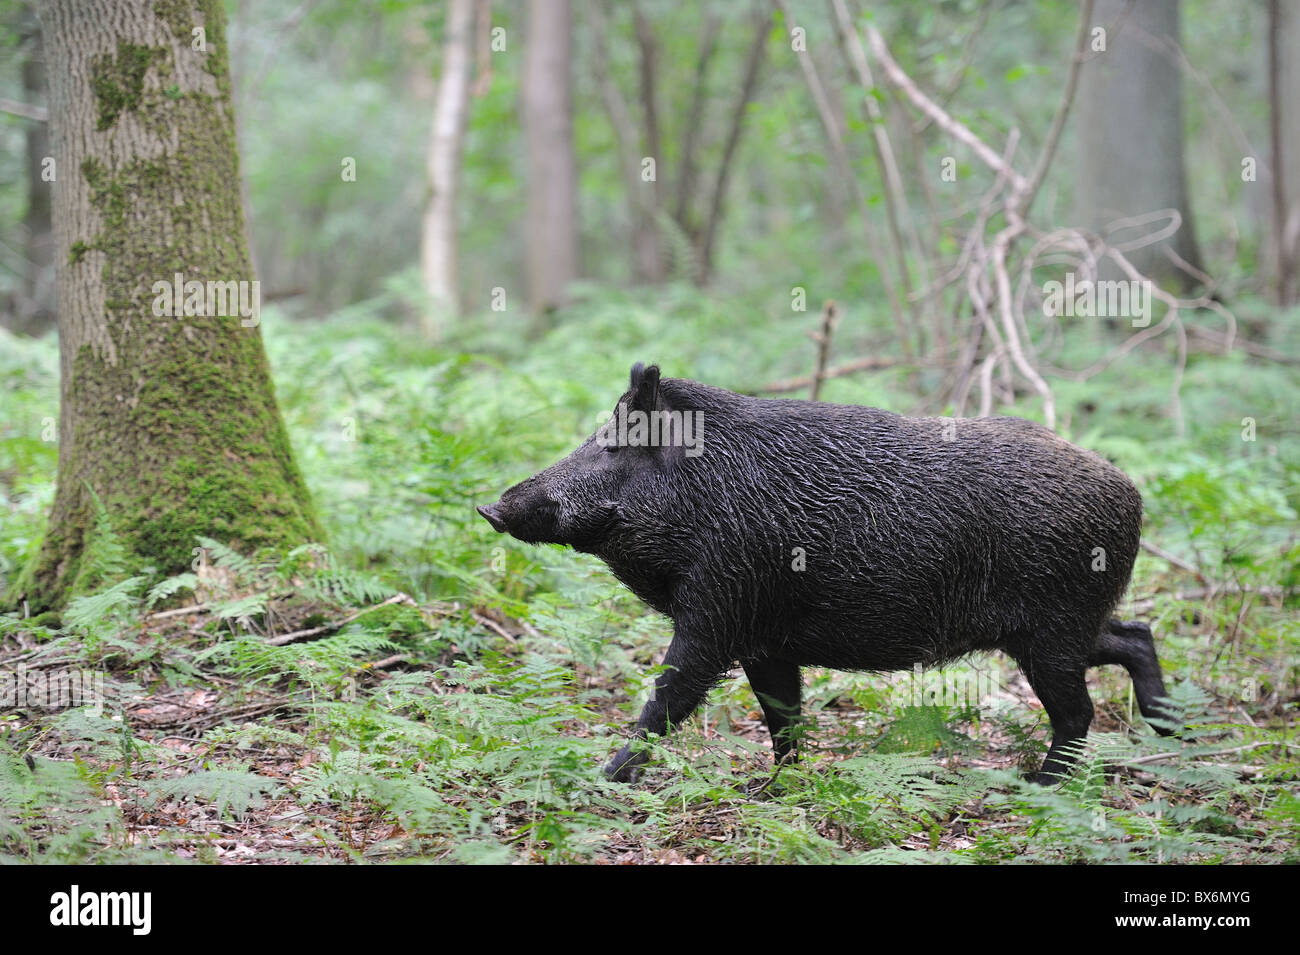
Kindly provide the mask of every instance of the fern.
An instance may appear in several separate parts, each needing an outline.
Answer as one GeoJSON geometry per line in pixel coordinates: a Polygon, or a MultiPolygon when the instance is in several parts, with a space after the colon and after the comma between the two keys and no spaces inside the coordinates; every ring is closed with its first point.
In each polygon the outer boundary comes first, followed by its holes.
{"type": "Polygon", "coordinates": [[[129,549],[115,532],[106,508],[96,492],[86,484],[87,490],[91,498],[93,511],[93,525],[88,534],[86,543],[78,562],[77,571],[70,588],[71,594],[85,594],[118,581],[129,574],[131,562],[129,549]]]}
{"type": "Polygon", "coordinates": [[[147,582],[147,577],[133,576],[96,594],[71,598],[63,616],[63,621],[66,627],[91,631],[98,631],[107,627],[115,627],[133,618],[140,602],[134,593],[147,582]]]}
{"type": "Polygon", "coordinates": [[[262,807],[264,796],[280,796],[285,790],[280,782],[249,771],[246,765],[195,771],[173,779],[156,780],[146,785],[156,802],[166,799],[210,803],[219,816],[230,815],[237,819],[243,817],[250,809],[262,807]]]}
{"type": "Polygon", "coordinates": [[[232,620],[241,621],[265,613],[269,597],[268,593],[255,593],[213,604],[209,609],[210,613],[219,620],[232,620]]]}
{"type": "Polygon", "coordinates": [[[161,601],[165,600],[182,590],[194,590],[198,583],[198,576],[190,571],[165,579],[154,586],[149,592],[146,598],[146,607],[151,609],[161,601]]]}
{"type": "Polygon", "coordinates": [[[239,581],[246,584],[255,581],[259,576],[259,566],[254,560],[211,538],[198,536],[197,541],[207,552],[214,566],[228,571],[239,581]]]}

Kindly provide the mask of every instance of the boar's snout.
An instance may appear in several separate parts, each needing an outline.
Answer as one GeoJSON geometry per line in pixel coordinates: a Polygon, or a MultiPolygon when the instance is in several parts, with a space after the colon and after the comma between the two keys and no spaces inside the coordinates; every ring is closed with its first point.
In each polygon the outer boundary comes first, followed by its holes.
{"type": "Polygon", "coordinates": [[[499,534],[507,531],[507,525],[499,509],[499,506],[495,504],[483,505],[476,508],[477,512],[485,518],[499,534]]]}

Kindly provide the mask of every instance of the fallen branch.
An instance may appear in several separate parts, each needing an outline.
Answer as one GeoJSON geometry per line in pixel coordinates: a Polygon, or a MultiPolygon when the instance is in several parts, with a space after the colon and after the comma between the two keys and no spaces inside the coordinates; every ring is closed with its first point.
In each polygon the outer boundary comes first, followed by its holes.
{"type": "MultiPolygon", "coordinates": [[[[1217,756],[1238,754],[1259,748],[1280,746],[1290,748],[1300,748],[1300,744],[1291,743],[1286,741],[1278,740],[1274,741],[1259,741],[1236,747],[1208,752],[1190,754],[1194,760],[1217,756]]],[[[1180,751],[1172,751],[1145,755],[1126,760],[1121,765],[1129,767],[1153,763],[1190,755],[1180,751]]]]}
{"type": "MultiPolygon", "coordinates": [[[[1262,597],[1276,599],[1284,596],[1289,592],[1283,587],[1244,587],[1233,584],[1220,584],[1183,591],[1178,591],[1165,595],[1170,599],[1181,602],[1192,601],[1207,601],[1223,595],[1255,594],[1262,597]]],[[[1133,601],[1129,607],[1129,612],[1136,614],[1146,613],[1155,608],[1158,598],[1151,597],[1133,601]]]]}
{"type": "Polygon", "coordinates": [[[375,605],[361,609],[338,622],[312,628],[292,632],[273,637],[265,641],[268,646],[280,646],[327,633],[335,632],[369,612],[384,606],[399,603],[411,606],[416,606],[416,602],[408,595],[399,593],[375,605]]]}
{"type": "Polygon", "coordinates": [[[160,620],[188,614],[205,612],[212,606],[208,603],[201,603],[164,611],[157,612],[146,615],[146,619],[153,620],[160,620]]]}
{"type": "Polygon", "coordinates": [[[1146,541],[1141,541],[1140,545],[1142,549],[1174,566],[1191,574],[1203,583],[1208,583],[1208,579],[1200,569],[1179,557],[1157,546],[1146,541]]]}
{"type": "Polygon", "coordinates": [[[44,107],[31,105],[6,98],[0,96],[0,111],[24,118],[40,122],[48,122],[48,110],[44,107]]]}

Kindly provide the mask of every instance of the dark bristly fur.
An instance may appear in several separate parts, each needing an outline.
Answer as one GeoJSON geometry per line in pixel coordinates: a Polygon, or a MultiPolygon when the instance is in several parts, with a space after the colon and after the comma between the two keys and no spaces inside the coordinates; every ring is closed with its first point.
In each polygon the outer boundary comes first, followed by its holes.
{"type": "MultiPolygon", "coordinates": [[[[1046,783],[1061,776],[1070,764],[1069,745],[1085,736],[1094,711],[1083,679],[1087,667],[1114,663],[1130,670],[1143,716],[1163,718],[1164,687],[1149,628],[1109,618],[1129,580],[1138,545],[1142,505],[1137,489],[1119,469],[1036,424],[1011,417],[967,419],[908,418],[874,408],[747,397],[689,380],[660,378],[658,368],[637,365],[621,402],[628,410],[702,412],[702,454],[692,457],[681,446],[604,448],[595,434],[564,460],[506,491],[499,503],[478,509],[496,528],[525,541],[567,544],[600,557],[639,598],[674,620],[674,632],[653,697],[642,712],[636,736],[668,732],[690,714],[724,673],[739,660],[765,712],[778,760],[797,757],[792,724],[800,718],[800,665],[883,672],[938,664],[977,650],[1003,650],[1019,663],[1051,719],[1054,739],[1038,778],[1046,783]]],[[[630,743],[605,768],[612,778],[629,781],[646,756],[630,743]]]]}

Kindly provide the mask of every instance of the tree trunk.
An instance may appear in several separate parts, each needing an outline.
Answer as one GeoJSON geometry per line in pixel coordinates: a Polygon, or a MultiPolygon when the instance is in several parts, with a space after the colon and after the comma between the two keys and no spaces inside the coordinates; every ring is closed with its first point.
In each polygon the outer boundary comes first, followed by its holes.
{"type": "MultiPolygon", "coordinates": [[[[1107,28],[1106,51],[1098,54],[1082,68],[1079,92],[1078,150],[1081,161],[1078,207],[1081,220],[1116,246],[1140,240],[1142,236],[1159,230],[1166,220],[1112,228],[1118,220],[1169,209],[1181,215],[1181,225],[1171,237],[1123,252],[1140,271],[1179,288],[1195,284],[1168,254],[1172,253],[1197,270],[1202,266],[1194,231],[1185,171],[1181,72],[1169,44],[1178,42],[1180,27],[1179,0],[1097,0],[1091,26],[1107,28]]],[[[1109,269],[1103,278],[1122,277],[1109,269]]]]}
{"type": "Polygon", "coordinates": [[[427,159],[430,193],[424,215],[421,252],[422,273],[429,302],[423,318],[422,330],[428,339],[437,338],[447,318],[458,310],[457,263],[457,204],[462,150],[467,120],[473,47],[474,0],[448,0],[441,73],[437,91],[427,159]]]}
{"type": "Polygon", "coordinates": [[[528,302],[534,313],[542,313],[563,304],[565,287],[578,276],[577,199],[577,177],[573,138],[573,113],[571,83],[571,0],[529,0],[521,98],[527,162],[527,187],[526,249],[528,302]]]}
{"type": "Polygon", "coordinates": [[[710,203],[710,208],[698,241],[699,283],[704,286],[712,279],[716,235],[722,218],[723,206],[732,165],[750,103],[754,98],[771,24],[770,9],[764,8],[756,18],[755,34],[748,54],[742,86],[732,116],[710,203]]]}
{"type": "Polygon", "coordinates": [[[658,47],[653,28],[638,6],[633,7],[635,37],[638,48],[638,87],[643,123],[643,150],[638,158],[636,190],[639,201],[635,226],[635,253],[638,279],[652,283],[662,282],[666,272],[659,220],[661,205],[659,183],[660,167],[664,165],[659,128],[657,87],[658,47]],[[653,179],[646,179],[642,164],[648,158],[653,160],[655,172],[653,179]]]}
{"type": "Polygon", "coordinates": [[[594,0],[590,5],[593,73],[614,133],[630,212],[632,265],[635,278],[643,282],[656,282],[662,279],[664,271],[658,231],[657,193],[653,183],[647,183],[642,177],[642,161],[644,157],[640,150],[640,136],[628,105],[612,73],[608,45],[609,27],[603,0],[594,0]]]}
{"type": "Polygon", "coordinates": [[[1300,9],[1293,3],[1269,0],[1269,71],[1271,159],[1273,207],[1273,231],[1271,255],[1276,302],[1288,308],[1300,302],[1300,9]]]}
{"type": "MultiPolygon", "coordinates": [[[[43,178],[46,160],[51,155],[48,122],[28,119],[24,128],[27,190],[27,206],[22,220],[24,265],[21,285],[11,310],[5,310],[0,321],[17,334],[41,335],[54,324],[54,305],[53,233],[50,196],[53,183],[43,178]]],[[[39,23],[32,8],[25,4],[14,13],[18,20],[16,27],[24,53],[21,69],[22,103],[33,106],[44,106],[48,98],[47,72],[41,42],[39,23]]]]}
{"type": "Polygon", "coordinates": [[[167,575],[190,567],[197,534],[230,542],[244,551],[292,544],[319,537],[319,529],[277,409],[256,317],[256,295],[243,226],[222,0],[43,0],[39,7],[51,77],[50,123],[57,169],[54,214],[61,363],[60,439],[56,498],[42,547],[9,596],[39,608],[59,605],[69,596],[103,584],[86,552],[103,539],[94,501],[99,500],[131,563],[167,575]],[[179,274],[180,282],[204,283],[178,301],[165,301],[179,274]],[[195,49],[197,27],[204,28],[204,50],[195,49]]]}

